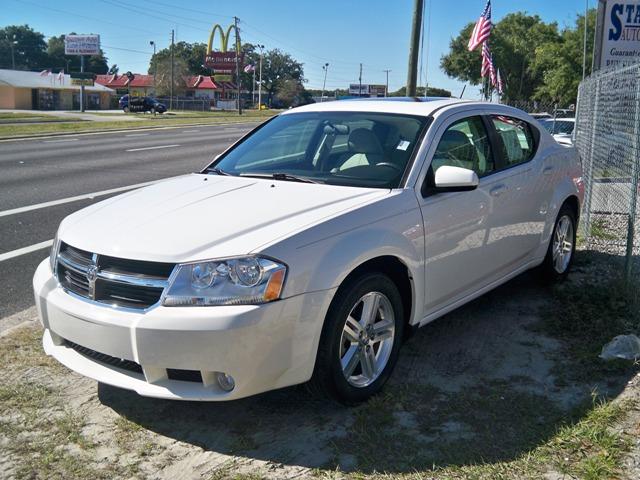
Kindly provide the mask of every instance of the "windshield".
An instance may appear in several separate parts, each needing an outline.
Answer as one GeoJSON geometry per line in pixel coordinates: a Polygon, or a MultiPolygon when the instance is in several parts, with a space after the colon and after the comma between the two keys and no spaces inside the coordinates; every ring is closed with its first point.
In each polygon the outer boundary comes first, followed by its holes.
{"type": "Polygon", "coordinates": [[[554,134],[565,134],[569,135],[573,133],[575,122],[560,120],[555,120],[555,128],[554,125],[554,120],[549,119],[547,120],[542,120],[541,122],[543,126],[549,133],[554,134]]]}
{"type": "Polygon", "coordinates": [[[428,119],[423,117],[381,113],[353,112],[314,112],[281,115],[267,123],[209,166],[205,171],[221,174],[275,178],[279,180],[304,181],[361,187],[396,188],[400,183],[428,119]]]}

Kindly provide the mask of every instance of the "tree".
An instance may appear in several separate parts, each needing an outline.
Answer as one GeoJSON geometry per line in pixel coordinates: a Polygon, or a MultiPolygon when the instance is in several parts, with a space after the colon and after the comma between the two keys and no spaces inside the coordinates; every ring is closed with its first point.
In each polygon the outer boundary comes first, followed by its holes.
{"type": "MultiPolygon", "coordinates": [[[[537,47],[549,44],[558,44],[562,41],[556,23],[545,23],[536,15],[531,16],[521,12],[507,15],[495,25],[489,40],[495,67],[500,70],[505,85],[504,100],[509,101],[531,99],[539,86],[543,83],[543,73],[537,66],[537,47]]],[[[478,86],[482,80],[480,75],[481,63],[481,52],[479,48],[472,52],[468,51],[467,46],[474,24],[471,23],[464,27],[458,36],[450,41],[450,52],[441,58],[441,67],[449,76],[478,86]]]]}
{"type": "Polygon", "coordinates": [[[13,48],[13,57],[15,60],[15,68],[22,70],[36,70],[46,68],[47,61],[46,45],[43,34],[35,31],[27,25],[18,26],[12,25],[0,29],[0,68],[7,69],[11,69],[13,64],[12,55],[12,46],[13,48]]]}
{"type": "MultiPolygon", "coordinates": [[[[156,95],[161,96],[167,96],[171,94],[171,58],[165,58],[162,60],[157,62],[156,95]]],[[[184,78],[190,74],[187,62],[182,58],[174,58],[173,71],[173,95],[175,96],[184,94],[186,85],[185,84],[184,78]]]]}
{"type": "MultiPolygon", "coordinates": [[[[174,61],[181,60],[186,69],[186,74],[195,75],[211,75],[211,71],[203,65],[205,60],[207,45],[203,43],[190,43],[182,41],[174,44],[174,61]]],[[[156,66],[170,61],[171,55],[171,47],[160,50],[152,56],[148,70],[149,74],[154,74],[156,66]]]]}
{"type": "MultiPolygon", "coordinates": [[[[582,79],[585,19],[584,15],[578,15],[575,29],[567,28],[561,33],[561,43],[546,43],[536,48],[536,60],[533,66],[542,77],[542,84],[538,85],[535,91],[534,97],[539,100],[551,100],[558,103],[562,106],[575,105],[579,83],[582,79]]],[[[587,54],[586,71],[587,75],[591,73],[591,55],[593,51],[593,35],[588,33],[594,31],[596,20],[596,9],[590,9],[587,15],[587,54]]]]}
{"type": "MultiPolygon", "coordinates": [[[[79,72],[81,64],[80,55],[65,55],[64,41],[65,35],[50,37],[47,46],[47,64],[42,68],[47,68],[60,70],[64,70],[68,72],[79,72]]],[[[101,49],[99,55],[89,56],[85,57],[85,71],[97,74],[106,74],[109,69],[107,59],[104,55],[104,53],[101,49]]]]}
{"type": "MultiPolygon", "coordinates": [[[[427,96],[432,97],[452,97],[452,92],[444,89],[433,87],[427,87],[427,96]]],[[[399,89],[392,92],[388,92],[388,96],[395,97],[406,97],[406,86],[404,86],[399,89]]],[[[417,87],[417,96],[420,97],[424,96],[424,87],[417,87]]]]}
{"type": "MultiPolygon", "coordinates": [[[[288,54],[278,49],[274,49],[265,53],[263,58],[262,77],[268,103],[273,103],[275,95],[282,89],[285,94],[285,98],[290,99],[288,92],[291,92],[291,82],[302,88],[305,81],[303,70],[303,65],[295,60],[288,54]]],[[[285,107],[290,106],[285,100],[281,99],[285,107]]]]}

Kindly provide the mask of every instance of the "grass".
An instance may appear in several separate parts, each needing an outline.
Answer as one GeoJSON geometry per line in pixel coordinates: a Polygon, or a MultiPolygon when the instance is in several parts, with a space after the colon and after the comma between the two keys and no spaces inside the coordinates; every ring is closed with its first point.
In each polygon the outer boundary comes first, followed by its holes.
{"type": "Polygon", "coordinates": [[[544,311],[542,320],[536,329],[563,342],[562,360],[556,361],[554,372],[561,382],[573,381],[592,382],[610,379],[611,375],[629,374],[637,370],[637,366],[627,361],[604,361],[598,357],[603,346],[615,336],[640,332],[640,283],[626,284],[620,277],[611,278],[593,278],[577,283],[569,282],[553,287],[551,305],[544,311]]]}
{"type": "Polygon", "coordinates": [[[149,128],[167,126],[176,126],[194,124],[234,123],[266,120],[279,112],[273,111],[245,111],[241,116],[233,112],[191,112],[172,115],[159,115],[155,116],[135,114],[141,121],[117,120],[120,115],[114,116],[114,121],[104,122],[93,122],[89,121],[81,122],[60,122],[41,124],[17,125],[18,124],[4,125],[0,124],[0,139],[8,139],[13,137],[34,136],[65,133],[82,133],[125,129],[132,130],[139,128],[149,128]]]}
{"type": "Polygon", "coordinates": [[[590,231],[590,236],[597,239],[604,240],[613,240],[620,239],[616,235],[607,230],[607,227],[604,221],[599,219],[596,219],[591,222],[590,231]]]}

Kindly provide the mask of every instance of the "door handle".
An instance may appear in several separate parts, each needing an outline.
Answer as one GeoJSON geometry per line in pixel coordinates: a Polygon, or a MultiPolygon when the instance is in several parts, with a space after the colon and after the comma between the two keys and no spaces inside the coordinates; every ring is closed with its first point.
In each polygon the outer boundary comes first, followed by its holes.
{"type": "Polygon", "coordinates": [[[548,166],[543,169],[543,174],[545,175],[549,175],[554,171],[554,167],[552,166],[548,166]]]}
{"type": "Polygon", "coordinates": [[[508,188],[504,185],[497,185],[490,190],[490,195],[497,197],[501,196],[507,189],[508,188]]]}

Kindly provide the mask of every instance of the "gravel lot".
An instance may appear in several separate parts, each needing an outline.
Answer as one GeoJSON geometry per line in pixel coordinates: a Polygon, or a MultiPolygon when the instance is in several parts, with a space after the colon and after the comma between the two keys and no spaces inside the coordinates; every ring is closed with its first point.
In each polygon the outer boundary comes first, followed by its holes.
{"type": "MultiPolygon", "coordinates": [[[[347,408],[313,396],[303,385],[233,402],[200,404],[149,399],[83,378],[52,361],[41,352],[39,328],[33,322],[0,337],[0,367],[4,381],[0,389],[0,478],[136,478],[175,479],[331,478],[376,476],[418,478],[640,478],[639,369],[630,365],[602,366],[597,359],[582,358],[563,335],[553,335],[544,322],[559,322],[568,314],[562,307],[565,296],[579,295],[583,285],[594,285],[614,276],[621,259],[607,254],[579,252],[575,269],[568,282],[558,288],[541,287],[534,274],[526,274],[418,331],[405,345],[395,371],[383,394],[356,408],[347,408]],[[601,427],[586,445],[580,430],[601,427]],[[597,399],[615,399],[613,403],[600,406],[597,399]],[[573,438],[580,439],[579,448],[570,446],[573,438]]],[[[33,310],[19,319],[33,316],[33,310]]]]}

